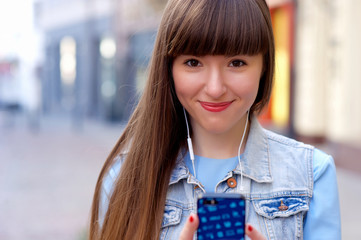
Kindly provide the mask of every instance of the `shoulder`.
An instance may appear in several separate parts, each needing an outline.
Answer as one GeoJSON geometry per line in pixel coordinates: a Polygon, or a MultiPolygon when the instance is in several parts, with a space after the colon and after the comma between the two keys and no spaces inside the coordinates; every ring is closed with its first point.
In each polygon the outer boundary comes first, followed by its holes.
{"type": "Polygon", "coordinates": [[[328,167],[328,166],[332,166],[334,165],[334,161],[332,157],[332,156],[313,146],[282,135],[276,133],[266,129],[263,129],[268,139],[269,143],[280,148],[300,149],[311,150],[314,168],[316,170],[321,170],[328,167]]]}
{"type": "Polygon", "coordinates": [[[302,142],[296,140],[285,136],[266,129],[263,129],[264,132],[268,139],[270,143],[276,145],[280,147],[293,148],[298,148],[312,150],[315,148],[312,145],[306,144],[302,142]]]}
{"type": "Polygon", "coordinates": [[[310,145],[282,135],[276,133],[269,130],[264,129],[264,131],[267,141],[269,154],[273,161],[279,162],[280,160],[284,164],[298,164],[296,163],[307,165],[309,170],[312,170],[314,146],[310,145]]]}
{"type": "Polygon", "coordinates": [[[319,179],[322,174],[328,170],[335,170],[335,167],[334,160],[331,155],[329,155],[326,153],[316,148],[315,148],[313,156],[313,167],[314,181],[318,181],[316,180],[319,179]]]}
{"type": "Polygon", "coordinates": [[[279,162],[280,164],[285,161],[289,163],[293,163],[295,161],[300,161],[302,159],[306,159],[307,161],[312,163],[312,159],[313,151],[314,147],[296,140],[276,133],[272,131],[266,129],[262,126],[260,124],[256,118],[252,122],[250,132],[245,151],[251,153],[248,155],[255,155],[259,158],[263,158],[267,157],[271,162],[279,162]]]}
{"type": "Polygon", "coordinates": [[[99,222],[101,226],[108,208],[109,202],[110,199],[114,189],[114,185],[118,176],[119,176],[121,168],[121,166],[126,155],[122,154],[121,155],[117,155],[113,160],[112,166],[110,168],[104,177],[102,181],[100,196],[99,209],[99,222]]]}
{"type": "Polygon", "coordinates": [[[313,175],[313,163],[314,147],[312,146],[296,140],[273,132],[268,130],[264,130],[267,140],[271,170],[274,181],[284,186],[284,184],[293,186],[291,188],[306,189],[309,196],[311,196],[314,182],[313,175]],[[282,180],[287,176],[287,182],[282,180]]]}
{"type": "Polygon", "coordinates": [[[107,195],[109,195],[112,191],[113,186],[120,172],[122,164],[124,160],[126,155],[124,154],[119,154],[121,155],[117,155],[114,159],[112,165],[107,173],[104,177],[102,187],[106,194],[107,195]]]}
{"type": "Polygon", "coordinates": [[[314,181],[316,181],[325,171],[330,170],[335,170],[335,165],[332,156],[313,146],[282,135],[276,133],[266,129],[264,129],[264,132],[267,137],[270,148],[270,152],[275,151],[282,155],[286,156],[287,159],[293,158],[299,159],[303,158],[308,160],[310,166],[312,166],[314,181]]]}

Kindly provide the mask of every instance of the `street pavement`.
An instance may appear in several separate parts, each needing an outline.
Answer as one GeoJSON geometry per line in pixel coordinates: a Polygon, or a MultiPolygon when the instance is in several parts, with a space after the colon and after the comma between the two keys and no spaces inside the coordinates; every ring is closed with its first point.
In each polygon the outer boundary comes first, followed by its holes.
{"type": "Polygon", "coordinates": [[[87,122],[80,128],[72,123],[70,119],[41,119],[39,130],[27,128],[27,123],[22,117],[2,125],[0,120],[0,240],[40,240],[44,239],[61,240],[76,240],[85,239],[94,187],[99,173],[103,163],[122,130],[121,125],[102,125],[97,123],[87,122]]]}
{"type": "MultiPolygon", "coordinates": [[[[80,125],[66,118],[41,117],[38,130],[35,123],[31,129],[23,116],[14,116],[10,119],[0,113],[0,240],[41,240],[45,239],[60,240],[81,240],[86,239],[86,232],[89,220],[90,208],[95,184],[102,164],[121,133],[123,125],[119,124],[109,124],[93,121],[86,121],[80,125]]],[[[361,239],[361,234],[359,230],[361,226],[361,214],[359,205],[361,201],[361,175],[345,169],[337,168],[342,220],[343,239],[361,239]]]]}

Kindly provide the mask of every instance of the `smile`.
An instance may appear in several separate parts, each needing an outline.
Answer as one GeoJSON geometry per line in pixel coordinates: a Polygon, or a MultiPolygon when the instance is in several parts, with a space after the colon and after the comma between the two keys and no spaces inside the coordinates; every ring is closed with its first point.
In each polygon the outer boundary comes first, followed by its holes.
{"type": "Polygon", "coordinates": [[[227,102],[214,103],[210,102],[200,102],[201,106],[206,110],[212,112],[219,112],[223,111],[229,107],[232,103],[234,101],[231,101],[227,102]]]}

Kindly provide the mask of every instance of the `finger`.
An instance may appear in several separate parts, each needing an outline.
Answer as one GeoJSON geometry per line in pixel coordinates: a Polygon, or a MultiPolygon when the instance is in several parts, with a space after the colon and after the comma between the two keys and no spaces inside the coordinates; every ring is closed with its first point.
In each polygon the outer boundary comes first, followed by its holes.
{"type": "Polygon", "coordinates": [[[197,229],[199,224],[199,220],[197,216],[197,215],[192,213],[188,218],[186,223],[180,235],[180,236],[179,240],[192,240],[195,233],[197,229]]]}
{"type": "Polygon", "coordinates": [[[266,240],[266,238],[258,231],[252,226],[253,225],[248,224],[246,226],[246,233],[249,238],[253,240],[266,240]]]}

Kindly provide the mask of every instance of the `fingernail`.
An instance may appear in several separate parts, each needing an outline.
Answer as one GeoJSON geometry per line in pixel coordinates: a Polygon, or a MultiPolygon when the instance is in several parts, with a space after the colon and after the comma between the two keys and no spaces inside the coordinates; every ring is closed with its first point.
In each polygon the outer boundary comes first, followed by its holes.
{"type": "Polygon", "coordinates": [[[190,216],[189,221],[192,223],[194,220],[193,216],[190,216]]]}
{"type": "Polygon", "coordinates": [[[249,232],[252,232],[253,230],[252,226],[250,225],[248,225],[248,228],[249,232]]]}

